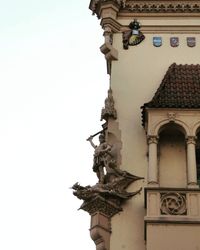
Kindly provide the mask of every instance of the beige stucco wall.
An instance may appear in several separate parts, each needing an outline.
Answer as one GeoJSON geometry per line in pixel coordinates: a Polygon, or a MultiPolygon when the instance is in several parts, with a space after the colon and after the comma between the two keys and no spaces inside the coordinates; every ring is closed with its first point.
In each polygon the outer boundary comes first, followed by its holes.
{"type": "MultiPolygon", "coordinates": [[[[147,148],[145,132],[141,124],[141,111],[140,107],[146,102],[150,101],[162,80],[169,66],[175,62],[178,64],[195,64],[200,63],[199,50],[200,52],[200,37],[196,34],[196,47],[190,49],[186,43],[186,38],[193,35],[185,33],[171,34],[175,32],[163,33],[145,33],[146,39],[140,45],[131,47],[127,50],[123,50],[122,37],[121,33],[115,34],[114,37],[113,45],[119,52],[118,61],[112,61],[111,85],[118,115],[119,127],[121,131],[121,138],[123,143],[121,152],[122,160],[121,168],[128,171],[133,174],[145,177],[145,181],[138,181],[131,186],[128,190],[134,190],[139,187],[146,185],[147,168],[148,164],[147,157],[147,148]],[[163,45],[157,48],[153,46],[152,40],[154,36],[161,36],[163,40],[163,45]],[[170,37],[178,35],[180,46],[173,49],[170,45],[170,37]]],[[[124,212],[113,217],[112,222],[111,250],[118,250],[127,249],[142,250],[146,249],[144,238],[144,227],[143,229],[145,211],[144,206],[144,196],[143,193],[128,201],[124,207],[124,212]]],[[[168,22],[172,25],[178,25],[175,19],[160,23],[160,20],[139,20],[139,22],[154,25],[167,25],[168,22]]],[[[188,25],[188,19],[183,20],[179,20],[178,24],[183,25],[184,23],[188,25]]],[[[120,22],[124,24],[129,24],[131,20],[123,20],[120,22]]],[[[152,247],[147,249],[158,250],[152,247]]],[[[159,229],[155,227],[154,231],[159,229]]],[[[191,19],[189,23],[193,22],[191,19]]],[[[153,237],[151,234],[150,239],[153,237]]],[[[153,232],[151,229],[149,232],[153,232]]],[[[188,250],[189,248],[183,248],[188,250]]],[[[172,226],[166,228],[171,228],[172,226]]]]}
{"type": "Polygon", "coordinates": [[[159,141],[159,153],[158,158],[160,159],[158,163],[159,175],[159,183],[161,187],[172,187],[179,188],[177,187],[185,188],[187,187],[186,162],[186,150],[185,135],[180,132],[174,129],[172,130],[167,129],[169,130],[164,131],[160,134],[159,141]]]}
{"type": "Polygon", "coordinates": [[[171,225],[167,224],[153,225],[149,224],[147,227],[147,249],[150,250],[199,250],[200,248],[200,226],[198,225],[171,225]]]}

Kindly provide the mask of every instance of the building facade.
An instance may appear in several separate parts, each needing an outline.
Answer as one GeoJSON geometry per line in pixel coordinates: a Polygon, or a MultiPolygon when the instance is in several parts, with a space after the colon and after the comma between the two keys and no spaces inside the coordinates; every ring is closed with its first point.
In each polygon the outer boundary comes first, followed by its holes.
{"type": "MultiPolygon", "coordinates": [[[[85,196],[77,194],[78,191],[82,192],[80,187],[75,187],[75,195],[84,200],[82,208],[91,214],[91,236],[95,243],[98,250],[195,250],[200,249],[200,191],[199,187],[200,175],[200,31],[200,1],[174,1],[108,0],[91,0],[89,8],[99,18],[104,34],[105,42],[100,49],[104,55],[107,63],[107,70],[110,77],[110,86],[102,113],[104,139],[98,152],[98,146],[93,145],[95,150],[94,163],[94,171],[98,174],[99,184],[86,192],[92,192],[93,196],[85,196]],[[113,188],[114,183],[118,183],[118,189],[113,188]]],[[[88,140],[92,143],[92,137],[88,140]]]]}

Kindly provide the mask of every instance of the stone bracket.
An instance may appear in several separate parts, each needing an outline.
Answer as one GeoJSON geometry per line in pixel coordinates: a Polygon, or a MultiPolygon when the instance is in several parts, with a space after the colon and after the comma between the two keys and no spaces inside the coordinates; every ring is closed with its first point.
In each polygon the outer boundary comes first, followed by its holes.
{"type": "Polygon", "coordinates": [[[123,210],[118,206],[112,202],[98,195],[90,201],[88,202],[86,201],[80,208],[88,212],[91,216],[91,222],[90,235],[96,246],[96,250],[109,250],[110,248],[111,223],[111,217],[123,210]]]}
{"type": "Polygon", "coordinates": [[[108,43],[104,43],[100,48],[100,51],[104,54],[107,61],[119,60],[118,59],[118,52],[115,48],[114,49],[112,45],[108,43]]]}
{"type": "Polygon", "coordinates": [[[90,235],[96,246],[96,249],[99,250],[109,250],[110,248],[110,237],[111,233],[110,218],[105,215],[101,213],[97,212],[91,216],[91,222],[90,235]]]}
{"type": "Polygon", "coordinates": [[[113,48],[111,44],[107,43],[105,43],[100,47],[100,51],[105,55],[105,57],[107,64],[107,72],[110,76],[111,72],[111,62],[114,60],[118,60],[118,51],[114,48],[113,48]]]}

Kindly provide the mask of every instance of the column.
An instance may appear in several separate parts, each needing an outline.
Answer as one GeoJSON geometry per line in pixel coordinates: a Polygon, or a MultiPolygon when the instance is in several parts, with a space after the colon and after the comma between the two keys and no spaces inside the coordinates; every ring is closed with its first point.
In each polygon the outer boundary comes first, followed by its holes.
{"type": "Polygon", "coordinates": [[[156,136],[148,136],[148,140],[149,150],[149,157],[148,174],[148,184],[152,184],[157,186],[158,184],[158,172],[157,155],[157,151],[158,137],[156,136]]]}
{"type": "Polygon", "coordinates": [[[188,185],[197,185],[197,178],[196,161],[195,147],[196,141],[195,143],[196,137],[194,136],[188,136],[186,140],[187,144],[187,163],[188,185]]]}

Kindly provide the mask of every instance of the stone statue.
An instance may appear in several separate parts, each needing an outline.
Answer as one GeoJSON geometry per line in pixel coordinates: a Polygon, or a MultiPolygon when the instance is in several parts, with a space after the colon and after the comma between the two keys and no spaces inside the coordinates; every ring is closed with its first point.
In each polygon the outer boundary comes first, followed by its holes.
{"type": "Polygon", "coordinates": [[[112,144],[107,143],[105,139],[105,130],[103,130],[93,135],[92,135],[87,139],[90,143],[94,149],[93,170],[96,174],[98,178],[98,183],[92,186],[88,185],[84,186],[79,185],[79,183],[75,183],[72,187],[74,195],[78,198],[84,201],[80,208],[86,211],[93,216],[97,211],[107,215],[112,216],[118,212],[122,211],[121,204],[126,200],[141,192],[141,188],[133,192],[127,192],[126,190],[129,185],[134,182],[144,178],[133,175],[130,173],[119,168],[117,162],[118,153],[119,148],[118,148],[116,143],[112,144]],[[99,134],[99,145],[95,145],[93,142],[93,138],[99,134]]]}
{"type": "Polygon", "coordinates": [[[105,119],[107,122],[109,118],[111,118],[115,120],[117,119],[117,112],[114,106],[114,99],[112,94],[112,90],[111,87],[108,91],[108,95],[106,99],[105,100],[105,106],[106,107],[102,108],[101,115],[101,120],[105,119]]]}
{"type": "Polygon", "coordinates": [[[99,137],[99,141],[100,143],[98,146],[94,144],[92,140],[94,136],[91,136],[87,139],[95,150],[94,152],[93,167],[93,171],[96,172],[99,182],[103,184],[105,181],[105,172],[109,167],[110,166],[116,162],[112,153],[112,145],[109,145],[105,140],[105,134],[103,133],[101,133],[99,137]]]}

